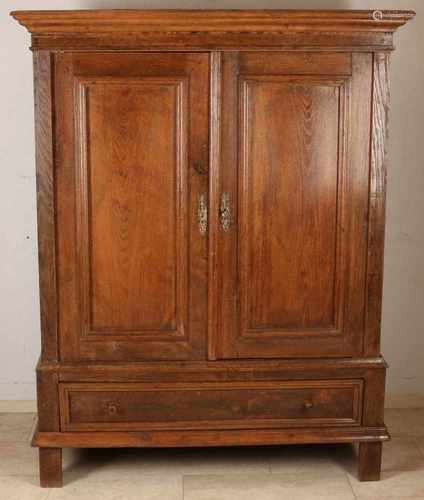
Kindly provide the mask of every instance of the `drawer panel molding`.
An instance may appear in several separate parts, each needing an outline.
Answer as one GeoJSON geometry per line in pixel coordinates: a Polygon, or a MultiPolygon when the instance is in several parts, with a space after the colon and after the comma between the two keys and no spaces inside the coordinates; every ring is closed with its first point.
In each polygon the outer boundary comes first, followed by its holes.
{"type": "Polygon", "coordinates": [[[169,430],[276,428],[309,426],[360,425],[363,387],[363,380],[321,380],[316,381],[192,383],[179,384],[157,383],[64,383],[60,384],[61,424],[62,431],[117,430],[169,430]]]}

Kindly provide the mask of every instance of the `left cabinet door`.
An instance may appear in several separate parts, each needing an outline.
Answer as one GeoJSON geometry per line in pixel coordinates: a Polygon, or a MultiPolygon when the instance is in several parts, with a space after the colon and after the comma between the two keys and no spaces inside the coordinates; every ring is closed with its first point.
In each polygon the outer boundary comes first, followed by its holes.
{"type": "Polygon", "coordinates": [[[55,177],[60,358],[65,361],[91,360],[99,361],[176,360],[204,359],[207,315],[207,232],[205,224],[208,184],[208,92],[209,58],[207,54],[144,53],[140,54],[114,53],[64,53],[55,55],[54,66],[55,177]]]}

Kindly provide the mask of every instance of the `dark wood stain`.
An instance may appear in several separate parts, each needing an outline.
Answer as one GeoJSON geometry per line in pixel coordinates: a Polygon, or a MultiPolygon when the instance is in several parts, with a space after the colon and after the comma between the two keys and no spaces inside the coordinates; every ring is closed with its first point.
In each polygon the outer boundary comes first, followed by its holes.
{"type": "Polygon", "coordinates": [[[241,428],[288,427],[343,425],[359,424],[362,397],[362,381],[311,381],[231,383],[173,384],[60,384],[62,430],[138,430],[161,429],[241,428]]]}
{"type": "Polygon", "coordinates": [[[42,353],[45,360],[56,361],[58,357],[57,309],[56,268],[55,179],[55,157],[54,108],[55,104],[53,83],[54,61],[53,55],[46,51],[39,51],[34,53],[34,92],[36,148],[37,214],[39,265],[40,309],[42,340],[42,353]]]}
{"type": "Polygon", "coordinates": [[[373,85],[373,101],[371,150],[369,200],[367,274],[367,294],[366,317],[365,321],[366,335],[364,346],[366,354],[371,356],[376,353],[380,354],[381,299],[383,284],[384,248],[385,230],[385,204],[386,182],[386,141],[388,133],[388,116],[390,95],[389,68],[389,55],[376,52],[374,56],[373,67],[374,74],[373,85]]]}

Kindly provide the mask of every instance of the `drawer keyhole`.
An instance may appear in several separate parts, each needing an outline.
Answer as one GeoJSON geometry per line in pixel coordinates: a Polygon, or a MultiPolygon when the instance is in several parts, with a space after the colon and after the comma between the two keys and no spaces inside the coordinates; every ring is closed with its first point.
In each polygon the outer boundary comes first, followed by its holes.
{"type": "Polygon", "coordinates": [[[314,405],[313,402],[309,401],[306,401],[304,404],[304,408],[308,410],[308,409],[312,409],[314,405]]]}
{"type": "Polygon", "coordinates": [[[107,403],[106,408],[109,415],[116,415],[118,410],[117,404],[109,402],[111,403],[107,403]]]}

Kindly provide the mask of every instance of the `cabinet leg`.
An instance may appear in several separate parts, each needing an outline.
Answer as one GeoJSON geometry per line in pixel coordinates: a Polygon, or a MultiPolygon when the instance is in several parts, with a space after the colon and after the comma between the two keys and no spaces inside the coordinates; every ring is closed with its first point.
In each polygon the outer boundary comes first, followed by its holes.
{"type": "Polygon", "coordinates": [[[380,480],[382,453],[382,442],[372,442],[370,443],[359,443],[359,461],[358,468],[359,472],[358,475],[360,481],[376,481],[380,480]]]}
{"type": "Polygon", "coordinates": [[[62,448],[39,448],[39,459],[40,481],[40,486],[48,488],[57,488],[62,487],[63,483],[62,474],[62,448]]]}

